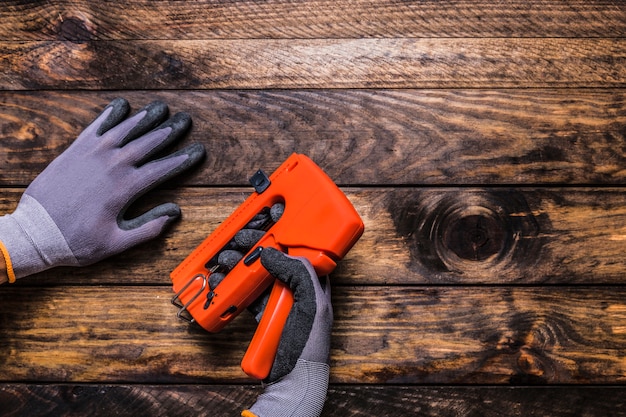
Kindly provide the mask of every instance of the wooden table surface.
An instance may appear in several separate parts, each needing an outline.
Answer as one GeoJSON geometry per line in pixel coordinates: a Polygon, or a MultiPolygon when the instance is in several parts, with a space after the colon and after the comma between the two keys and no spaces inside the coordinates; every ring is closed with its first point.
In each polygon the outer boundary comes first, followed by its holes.
{"type": "Polygon", "coordinates": [[[140,205],[175,200],[184,216],[161,238],[87,268],[58,268],[0,288],[0,414],[4,416],[77,415],[130,416],[235,416],[263,390],[240,371],[239,364],[255,326],[250,316],[242,315],[221,333],[214,336],[176,319],[168,273],[252,192],[246,180],[259,167],[271,173],[292,151],[308,154],[342,187],[366,223],[363,237],[332,274],[335,315],[331,352],[331,384],[323,416],[626,416],[626,2],[573,0],[479,1],[320,0],[316,1],[243,0],[161,1],[8,1],[0,9],[0,212],[12,212],[24,188],[56,156],[61,153],[110,100],[121,95],[136,109],[156,99],[167,102],[172,112],[189,111],[194,127],[182,145],[201,141],[209,152],[201,167],[151,193],[140,205]]]}

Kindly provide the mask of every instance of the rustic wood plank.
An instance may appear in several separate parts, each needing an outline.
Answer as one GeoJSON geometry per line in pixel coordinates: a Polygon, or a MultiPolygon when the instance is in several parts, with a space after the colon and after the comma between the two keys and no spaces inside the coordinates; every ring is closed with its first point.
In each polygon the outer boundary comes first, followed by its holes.
{"type": "Polygon", "coordinates": [[[90,41],[86,42],[52,41],[0,42],[0,88],[7,90],[64,89],[181,89],[236,88],[245,89],[282,88],[492,88],[601,87],[622,88],[626,86],[626,39],[618,38],[585,39],[577,38],[460,38],[395,38],[391,39],[295,39],[208,40],[90,41]]]}
{"type": "MultiPolygon", "coordinates": [[[[623,188],[603,189],[522,188],[518,189],[460,188],[405,188],[396,190],[395,189],[344,189],[365,222],[365,234],[339,265],[332,277],[334,283],[345,285],[451,284],[624,284],[626,263],[626,194],[623,188]]],[[[183,218],[162,237],[88,268],[56,268],[17,285],[126,283],[147,284],[169,284],[169,273],[207,236],[238,207],[251,192],[250,187],[246,189],[186,189],[156,193],[144,203],[146,207],[169,201],[176,201],[182,208],[183,218]]],[[[19,199],[22,190],[0,189],[0,212],[11,212],[19,199]]]]}
{"type": "MultiPolygon", "coordinates": [[[[626,406],[624,399],[626,387],[494,387],[437,386],[431,387],[415,386],[331,385],[322,417],[338,416],[355,417],[361,416],[394,417],[416,413],[421,416],[444,417],[473,416],[500,417],[505,409],[508,417],[542,416],[559,417],[587,416],[591,417],[626,416],[626,406]]],[[[64,416],[109,414],[121,417],[160,416],[172,417],[238,415],[242,407],[254,402],[261,388],[238,385],[148,385],[67,385],[1,384],[0,389],[0,402],[7,416],[13,417],[64,416]]]]}
{"type": "MultiPolygon", "coordinates": [[[[626,373],[625,287],[550,288],[438,287],[336,287],[332,291],[335,316],[331,352],[331,378],[334,383],[401,384],[423,383],[438,384],[623,384],[626,373]]],[[[169,289],[165,287],[61,287],[24,289],[6,286],[0,289],[0,371],[5,381],[165,383],[240,383],[247,380],[238,365],[253,331],[253,319],[248,315],[240,316],[218,335],[212,335],[178,320],[169,301],[169,289]]]]}
{"type": "Polygon", "coordinates": [[[190,2],[149,1],[109,1],[105,4],[83,0],[67,0],[51,2],[4,1],[0,16],[4,23],[0,29],[0,40],[26,40],[63,39],[79,41],[97,39],[213,39],[236,38],[313,38],[409,37],[612,37],[626,35],[626,9],[620,2],[592,1],[554,1],[536,0],[523,2],[453,1],[435,1],[401,2],[390,0],[329,1],[321,0],[304,2],[207,0],[190,2]]]}
{"type": "Polygon", "coordinates": [[[626,250],[625,167],[626,7],[621,2],[548,0],[501,2],[364,0],[288,2],[280,0],[118,1],[59,0],[40,2],[8,0],[0,7],[0,194],[0,213],[12,210],[23,189],[120,90],[137,106],[156,97],[194,114],[194,130],[185,142],[202,141],[210,152],[203,166],[140,202],[134,211],[158,201],[178,201],[185,217],[160,239],[88,268],[60,268],[0,290],[0,408],[8,415],[235,415],[262,390],[243,376],[238,364],[255,325],[245,316],[214,337],[175,320],[167,273],[243,200],[249,189],[241,187],[253,168],[273,169],[293,150],[310,154],[344,188],[366,222],[366,234],[333,275],[336,318],[332,346],[332,382],[324,415],[478,415],[623,416],[626,367],[624,256],[626,250]]]}
{"type": "Polygon", "coordinates": [[[251,172],[257,168],[274,169],[295,150],[309,155],[337,182],[344,185],[369,185],[536,184],[623,184],[626,176],[626,98],[621,90],[572,89],[540,89],[536,90],[398,90],[174,91],[74,92],[45,91],[29,92],[0,92],[0,184],[4,186],[25,186],[93,120],[107,103],[119,94],[125,96],[136,109],[155,99],[168,103],[172,112],[187,111],[192,114],[194,125],[186,142],[203,142],[209,155],[201,168],[184,179],[188,185],[246,185],[251,172]]]}
{"type": "Polygon", "coordinates": [[[204,386],[196,385],[180,385],[176,386],[160,385],[42,385],[2,384],[0,388],[0,404],[4,415],[13,417],[24,416],[32,417],[53,415],[58,417],[67,416],[88,415],[127,416],[131,417],[148,416],[154,417],[218,416],[238,416],[244,408],[250,406],[255,400],[259,391],[250,386],[232,385],[225,386],[215,385],[204,386]]]}

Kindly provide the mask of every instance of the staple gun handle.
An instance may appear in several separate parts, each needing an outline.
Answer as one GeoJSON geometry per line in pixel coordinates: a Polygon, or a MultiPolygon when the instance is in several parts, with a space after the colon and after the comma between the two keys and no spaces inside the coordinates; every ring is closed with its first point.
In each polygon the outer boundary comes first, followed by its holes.
{"type": "MultiPolygon", "coordinates": [[[[269,374],[273,365],[283,330],[294,303],[293,293],[287,285],[276,278],[267,304],[254,335],[241,363],[242,370],[248,375],[257,379],[265,379],[269,374]]],[[[336,266],[335,261],[324,253],[317,250],[305,248],[289,248],[288,252],[290,256],[307,258],[313,266],[316,272],[320,276],[329,274],[336,266]]]]}
{"type": "Polygon", "coordinates": [[[294,302],[293,295],[291,291],[287,285],[281,281],[276,279],[264,312],[249,346],[242,360],[241,365],[243,371],[248,375],[257,379],[265,379],[269,374],[273,365],[282,333],[284,327],[294,302]]]}

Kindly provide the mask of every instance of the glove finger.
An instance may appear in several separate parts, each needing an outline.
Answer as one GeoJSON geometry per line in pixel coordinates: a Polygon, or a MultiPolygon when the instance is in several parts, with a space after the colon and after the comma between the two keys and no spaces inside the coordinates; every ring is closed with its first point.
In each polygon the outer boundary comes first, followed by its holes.
{"type": "Polygon", "coordinates": [[[156,101],[147,105],[134,115],[107,131],[104,135],[111,144],[111,146],[120,147],[154,129],[166,119],[168,114],[168,108],[166,104],[161,102],[156,101]]]}
{"type": "MultiPolygon", "coordinates": [[[[215,290],[225,277],[227,273],[235,267],[235,266],[265,233],[263,230],[243,229],[238,232],[227,246],[227,249],[222,250],[218,255],[217,260],[217,264],[221,267],[218,271],[211,274],[209,280],[209,286],[211,290],[215,290]]],[[[259,322],[262,311],[264,311],[270,291],[266,291],[266,293],[260,297],[247,308],[255,317],[259,322]]]]}
{"type": "Polygon", "coordinates": [[[223,280],[225,278],[225,274],[220,272],[215,272],[210,275],[209,280],[209,288],[211,291],[215,289],[223,280]]]}
{"type": "Polygon", "coordinates": [[[129,238],[136,242],[158,236],[163,228],[180,216],[180,207],[173,203],[166,203],[156,207],[137,217],[130,219],[124,219],[125,212],[136,200],[155,186],[199,161],[204,153],[204,149],[201,145],[197,146],[193,145],[159,161],[167,167],[154,166],[152,170],[147,171],[147,174],[139,169],[135,170],[132,176],[128,178],[129,183],[135,184],[127,191],[128,201],[120,211],[117,217],[118,226],[125,231],[132,231],[138,236],[129,238]]]}
{"type": "MultiPolygon", "coordinates": [[[[151,209],[144,213],[132,219],[125,219],[120,216],[117,221],[120,228],[127,231],[140,229],[149,225],[152,227],[156,227],[157,223],[151,224],[156,220],[161,220],[165,222],[159,227],[163,228],[166,224],[172,222],[181,215],[180,207],[174,203],[165,203],[151,209]]],[[[153,236],[157,236],[161,231],[154,231],[153,236]]]]}
{"type": "Polygon", "coordinates": [[[164,182],[182,173],[201,161],[205,154],[204,145],[196,143],[188,146],[165,157],[148,162],[137,169],[134,174],[135,180],[138,185],[137,195],[147,191],[164,182]]]}
{"type": "Polygon", "coordinates": [[[265,208],[259,213],[254,216],[244,228],[249,229],[266,230],[266,227],[273,222],[275,223],[279,220],[282,215],[284,211],[285,205],[282,203],[274,203],[271,208],[265,208]]]}
{"type": "Polygon", "coordinates": [[[155,238],[171,223],[180,216],[180,208],[175,204],[171,203],[167,203],[156,207],[141,215],[132,219],[118,219],[118,225],[120,230],[110,254],[118,253],[136,245],[155,238]]]}
{"type": "Polygon", "coordinates": [[[115,126],[116,126],[125,119],[130,111],[130,106],[127,100],[120,98],[116,98],[109,103],[98,117],[87,129],[89,129],[92,125],[97,126],[96,136],[101,136],[106,132],[115,126]]]}
{"type": "Polygon", "coordinates": [[[266,232],[262,230],[248,229],[242,229],[235,234],[234,239],[237,249],[247,253],[265,234],[266,232]]]}
{"type": "Polygon", "coordinates": [[[307,269],[307,265],[303,262],[309,262],[304,259],[290,257],[274,248],[268,247],[261,252],[261,263],[271,275],[287,284],[294,294],[294,298],[310,298],[315,300],[315,289],[311,276],[312,270],[307,269]]]}
{"type": "Polygon", "coordinates": [[[284,212],[285,206],[283,203],[276,203],[271,207],[270,212],[270,216],[273,222],[278,222],[278,221],[282,216],[284,212]]]}
{"type": "Polygon", "coordinates": [[[253,217],[244,228],[247,229],[255,229],[260,230],[264,229],[271,219],[270,214],[266,208],[253,217]]]}
{"type": "Polygon", "coordinates": [[[242,259],[244,254],[238,251],[234,250],[223,250],[218,256],[218,264],[225,268],[229,271],[233,269],[238,262],[242,259]]]}
{"type": "MultiPolygon", "coordinates": [[[[236,265],[244,256],[247,251],[263,236],[265,232],[256,230],[244,229],[237,233],[232,241],[218,254],[216,263],[220,266],[219,273],[223,275],[233,269],[236,265]]],[[[215,289],[217,285],[224,278],[220,278],[218,282],[216,277],[215,285],[210,288],[215,289]]],[[[215,275],[216,273],[211,274],[215,275]]]]}
{"type": "Polygon", "coordinates": [[[138,166],[146,162],[152,157],[176,141],[186,133],[191,125],[191,119],[189,115],[185,113],[178,113],[170,118],[155,129],[132,141],[123,147],[129,161],[133,164],[138,166]]]}

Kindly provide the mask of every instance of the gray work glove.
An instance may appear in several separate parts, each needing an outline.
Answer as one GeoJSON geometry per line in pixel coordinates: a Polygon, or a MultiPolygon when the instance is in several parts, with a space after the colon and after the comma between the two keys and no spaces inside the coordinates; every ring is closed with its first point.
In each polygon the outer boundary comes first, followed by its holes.
{"type": "Polygon", "coordinates": [[[91,264],[161,234],[164,227],[180,215],[180,208],[174,203],[162,204],[135,218],[129,219],[124,217],[128,207],[144,193],[192,166],[202,158],[205,152],[202,145],[196,144],[155,160],[158,153],[184,135],[192,122],[186,113],[178,113],[168,119],[168,107],[160,102],[151,103],[132,117],[126,118],[131,108],[125,99],[116,99],[105,108],[99,117],[84,130],[68,149],[55,159],[27,188],[14,213],[0,217],[0,247],[7,262],[10,281],[60,265],[79,266],[91,264]]]}
{"type": "Polygon", "coordinates": [[[261,254],[261,263],[274,277],[286,283],[294,294],[294,303],[283,330],[276,357],[264,391],[251,408],[241,414],[245,417],[317,417],[321,414],[326,398],[330,372],[329,363],[330,341],[333,317],[328,276],[321,283],[309,261],[304,258],[294,258],[272,248],[265,248],[261,254]]]}
{"type": "MultiPolygon", "coordinates": [[[[321,414],[326,397],[329,379],[329,360],[330,340],[333,318],[329,281],[327,276],[321,283],[308,259],[291,257],[273,248],[265,248],[261,253],[261,263],[270,274],[287,284],[293,293],[294,302],[282,333],[274,363],[267,379],[264,392],[250,409],[241,414],[245,417],[316,417],[321,414]]],[[[211,291],[217,288],[225,276],[261,238],[264,234],[266,225],[279,221],[285,206],[279,203],[268,210],[258,214],[245,228],[238,232],[224,250],[218,254],[217,262],[220,266],[220,271],[210,275],[209,284],[211,291]]],[[[271,288],[248,308],[259,322],[261,318],[269,296],[271,288]]]]}

